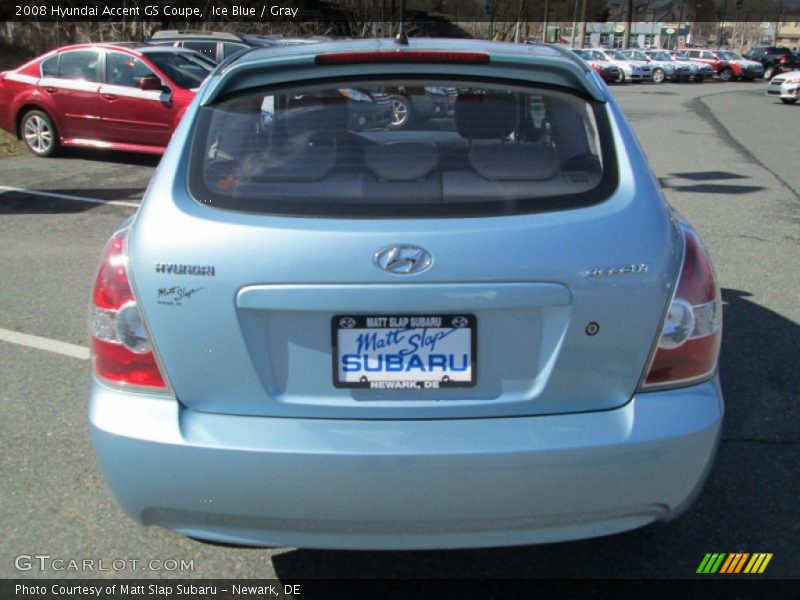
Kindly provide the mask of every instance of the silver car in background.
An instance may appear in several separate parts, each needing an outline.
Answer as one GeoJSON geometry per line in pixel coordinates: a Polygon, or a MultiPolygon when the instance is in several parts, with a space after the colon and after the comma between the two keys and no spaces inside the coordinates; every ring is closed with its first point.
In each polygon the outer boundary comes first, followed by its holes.
{"type": "Polygon", "coordinates": [[[662,83],[665,81],[688,81],[691,76],[691,71],[688,65],[684,65],[674,62],[665,51],[645,51],[633,49],[620,51],[626,56],[632,59],[648,62],[652,69],[651,76],[653,83],[662,83]]]}
{"type": "Polygon", "coordinates": [[[678,51],[671,50],[673,51],[666,51],[672,60],[689,66],[691,73],[691,80],[698,83],[702,83],[703,81],[713,79],[715,73],[713,67],[705,62],[694,60],[683,55],[678,51]]]}
{"type": "Polygon", "coordinates": [[[767,95],[777,97],[785,104],[795,104],[800,97],[800,70],[796,70],[779,74],[770,80],[767,87],[767,95]]]}
{"type": "Polygon", "coordinates": [[[584,50],[592,59],[606,61],[618,67],[621,72],[619,83],[629,82],[638,83],[651,80],[652,72],[652,68],[648,62],[634,59],[627,56],[619,50],[600,48],[593,48],[584,50]]]}

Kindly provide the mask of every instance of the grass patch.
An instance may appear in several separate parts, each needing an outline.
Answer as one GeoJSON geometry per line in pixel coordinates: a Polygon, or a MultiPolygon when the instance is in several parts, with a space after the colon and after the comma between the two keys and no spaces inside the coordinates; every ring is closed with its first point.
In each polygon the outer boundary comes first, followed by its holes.
{"type": "Polygon", "coordinates": [[[11,156],[29,153],[23,142],[19,140],[13,135],[0,129],[0,159],[11,156]]]}

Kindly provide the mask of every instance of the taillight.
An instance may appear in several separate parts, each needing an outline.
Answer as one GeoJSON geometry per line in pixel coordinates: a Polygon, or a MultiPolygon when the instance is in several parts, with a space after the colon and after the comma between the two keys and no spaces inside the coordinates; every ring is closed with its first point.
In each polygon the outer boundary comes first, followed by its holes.
{"type": "Polygon", "coordinates": [[[685,243],[684,259],[676,291],[670,305],[661,330],[658,345],[642,388],[681,386],[710,377],[716,368],[721,343],[722,311],[720,291],[715,279],[712,265],[696,233],[690,229],[683,228],[685,243]]]}
{"type": "Polygon", "coordinates": [[[378,63],[435,63],[466,64],[487,64],[491,61],[488,54],[481,52],[434,51],[393,50],[389,51],[373,51],[339,52],[320,54],[315,56],[315,65],[332,65],[378,63]]]}
{"type": "Polygon", "coordinates": [[[166,391],[168,387],[159,367],[143,317],[135,298],[129,281],[128,258],[125,246],[127,236],[123,233],[117,233],[106,246],[96,280],[89,320],[89,331],[94,370],[97,376],[104,380],[118,385],[133,386],[158,391],[166,391]]]}
{"type": "Polygon", "coordinates": [[[787,57],[788,56],[784,55],[780,57],[779,64],[784,65],[785,65],[787,61],[787,57]]]}

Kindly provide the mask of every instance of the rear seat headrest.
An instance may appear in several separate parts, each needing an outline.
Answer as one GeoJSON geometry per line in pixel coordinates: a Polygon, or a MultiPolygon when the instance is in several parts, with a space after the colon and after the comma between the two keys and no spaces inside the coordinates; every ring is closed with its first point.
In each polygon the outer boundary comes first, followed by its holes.
{"type": "Polygon", "coordinates": [[[289,138],[306,138],[321,135],[337,137],[346,132],[348,123],[348,108],[347,99],[343,97],[336,97],[326,98],[311,98],[306,102],[299,102],[290,107],[283,116],[289,138]]]}
{"type": "Polygon", "coordinates": [[[474,170],[485,179],[496,181],[540,181],[552,178],[558,170],[558,160],[555,152],[550,148],[544,145],[536,143],[509,143],[487,146],[477,146],[470,149],[469,156],[469,161],[474,170]]]}
{"type": "Polygon", "coordinates": [[[380,179],[391,181],[414,181],[422,179],[438,166],[438,151],[435,145],[429,143],[407,142],[393,142],[395,143],[379,144],[368,147],[365,153],[365,162],[374,175],[380,179]]]}
{"type": "Polygon", "coordinates": [[[458,95],[455,104],[455,120],[460,135],[468,139],[501,139],[506,137],[516,129],[518,121],[518,115],[515,97],[510,94],[501,94],[474,94],[458,95]]]}
{"type": "Polygon", "coordinates": [[[236,173],[239,177],[266,182],[311,182],[321,180],[330,173],[336,161],[337,153],[337,148],[334,140],[324,140],[320,142],[309,143],[302,141],[297,141],[277,148],[273,148],[247,155],[237,166],[236,173]]]}

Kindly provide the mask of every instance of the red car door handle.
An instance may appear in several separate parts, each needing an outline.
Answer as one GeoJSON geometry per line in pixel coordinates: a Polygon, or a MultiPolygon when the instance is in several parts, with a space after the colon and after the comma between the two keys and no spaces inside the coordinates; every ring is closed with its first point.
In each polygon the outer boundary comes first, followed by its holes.
{"type": "Polygon", "coordinates": [[[44,89],[47,93],[52,94],[57,92],[57,88],[55,87],[49,86],[45,86],[44,89]]]}
{"type": "Polygon", "coordinates": [[[118,95],[104,93],[100,95],[105,99],[110,101],[114,101],[118,99],[118,95]]]}

